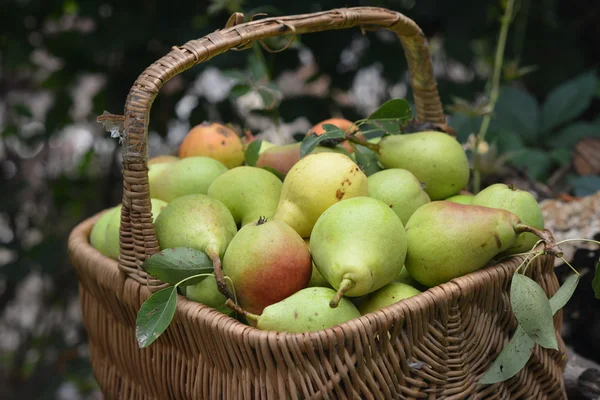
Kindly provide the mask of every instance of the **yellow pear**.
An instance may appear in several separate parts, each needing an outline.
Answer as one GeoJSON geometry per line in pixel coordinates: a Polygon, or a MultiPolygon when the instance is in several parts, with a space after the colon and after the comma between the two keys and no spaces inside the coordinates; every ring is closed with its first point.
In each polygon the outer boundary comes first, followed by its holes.
{"type": "Polygon", "coordinates": [[[320,215],[332,205],[343,200],[355,197],[368,195],[368,185],[366,176],[357,165],[347,155],[326,152],[307,155],[294,165],[284,179],[279,202],[273,218],[284,222],[296,230],[301,237],[309,238],[313,227],[320,215]]]}

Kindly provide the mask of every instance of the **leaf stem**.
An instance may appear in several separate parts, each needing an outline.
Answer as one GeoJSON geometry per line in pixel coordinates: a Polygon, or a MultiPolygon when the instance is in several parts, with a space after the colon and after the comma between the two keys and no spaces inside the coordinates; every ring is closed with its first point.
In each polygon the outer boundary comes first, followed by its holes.
{"type": "Polygon", "coordinates": [[[226,299],[225,305],[234,311],[242,315],[248,319],[255,321],[258,321],[260,317],[259,315],[254,314],[247,311],[230,299],[226,299]]]}
{"type": "Polygon", "coordinates": [[[480,167],[481,158],[479,152],[479,146],[484,140],[491,121],[491,117],[496,103],[499,96],[501,74],[507,37],[509,28],[513,15],[514,0],[507,0],[503,16],[501,20],[501,28],[495,55],[494,68],[491,87],[489,104],[490,112],[484,116],[482,122],[479,133],[476,137],[473,156],[474,169],[473,186],[473,193],[476,194],[480,191],[481,183],[481,174],[480,167]]]}
{"type": "Polygon", "coordinates": [[[573,272],[579,276],[580,274],[565,258],[561,256],[560,259],[568,265],[573,271],[573,272]]]}
{"type": "Polygon", "coordinates": [[[580,241],[589,242],[594,243],[600,245],[600,242],[595,240],[589,239],[582,239],[577,238],[573,239],[568,239],[557,242],[556,245],[558,245],[569,242],[580,241]]]}
{"type": "Polygon", "coordinates": [[[213,248],[207,247],[206,252],[209,257],[213,262],[214,272],[215,278],[219,292],[229,299],[234,300],[235,298],[229,289],[225,281],[224,276],[222,269],[222,265],[220,257],[217,251],[213,248]]]}
{"type": "Polygon", "coordinates": [[[355,144],[361,145],[368,148],[376,153],[378,153],[380,148],[379,144],[373,143],[371,143],[366,140],[357,137],[352,134],[346,134],[345,136],[348,141],[355,144]]]}
{"type": "Polygon", "coordinates": [[[546,229],[542,230],[520,223],[515,226],[515,232],[518,234],[525,232],[531,233],[535,235],[541,239],[545,244],[545,253],[557,257],[562,257],[563,253],[556,243],[550,231],[546,229]]]}
{"type": "Polygon", "coordinates": [[[341,283],[339,288],[336,294],[332,299],[329,304],[331,308],[336,308],[344,295],[349,290],[355,286],[355,282],[348,278],[344,278],[341,283]]]}

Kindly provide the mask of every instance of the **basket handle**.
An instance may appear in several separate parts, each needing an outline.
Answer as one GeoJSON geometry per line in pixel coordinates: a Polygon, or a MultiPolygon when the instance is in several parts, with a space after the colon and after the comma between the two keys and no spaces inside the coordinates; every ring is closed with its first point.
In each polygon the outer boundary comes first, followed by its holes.
{"type": "Polygon", "coordinates": [[[240,14],[234,14],[224,30],[218,30],[199,39],[190,41],[181,46],[177,46],[142,72],[133,85],[126,100],[124,117],[105,115],[103,120],[120,120],[122,124],[123,153],[123,198],[121,215],[119,268],[124,271],[141,270],[140,266],[146,258],[160,250],[158,245],[152,220],[147,161],[147,140],[148,118],[151,106],[161,87],[174,76],[227,50],[247,48],[252,42],[271,37],[349,28],[359,26],[363,29],[385,28],[396,33],[401,41],[408,64],[418,121],[445,124],[445,118],[438,92],[427,42],[421,30],[415,22],[398,12],[376,7],[356,7],[339,9],[309,14],[269,18],[238,24],[240,14]]]}

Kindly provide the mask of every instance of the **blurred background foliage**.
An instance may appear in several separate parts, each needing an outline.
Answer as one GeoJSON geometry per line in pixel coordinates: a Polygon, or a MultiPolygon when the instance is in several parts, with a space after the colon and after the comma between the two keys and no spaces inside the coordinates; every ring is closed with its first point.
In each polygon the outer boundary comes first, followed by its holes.
{"type": "MultiPolygon", "coordinates": [[[[499,0],[453,0],[293,1],[223,0],[164,3],[159,1],[3,0],[0,17],[0,283],[0,398],[75,399],[99,397],[87,357],[86,337],[79,312],[76,277],[69,263],[65,242],[71,229],[86,217],[121,201],[120,146],[94,119],[104,111],[121,114],[128,91],[140,72],[172,48],[223,27],[231,13],[282,15],[307,13],[347,6],[382,6],[402,12],[416,21],[428,37],[441,96],[452,124],[465,148],[473,150],[473,134],[479,130],[482,116],[489,112],[487,98],[503,3],[499,0]]],[[[273,55],[257,45],[246,51],[225,53],[172,79],[163,87],[150,113],[150,156],[172,153],[190,128],[205,120],[221,121],[276,143],[296,141],[315,123],[335,115],[356,121],[390,98],[411,96],[404,55],[397,39],[384,30],[363,35],[358,29],[309,34],[298,38],[288,50],[273,55]]],[[[600,136],[600,94],[597,71],[600,54],[600,2],[592,0],[519,0],[508,36],[500,96],[485,143],[481,144],[483,180],[487,184],[515,175],[530,184],[540,198],[564,195],[584,196],[599,190],[598,159],[590,155],[600,136]]],[[[268,40],[269,47],[282,48],[289,38],[268,40]]]]}

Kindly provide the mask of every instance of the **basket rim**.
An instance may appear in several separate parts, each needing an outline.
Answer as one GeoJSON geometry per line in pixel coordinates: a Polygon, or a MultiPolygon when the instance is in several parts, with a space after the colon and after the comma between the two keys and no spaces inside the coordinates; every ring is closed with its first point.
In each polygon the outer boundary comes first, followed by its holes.
{"type": "MultiPolygon", "coordinates": [[[[216,325],[230,330],[237,329],[240,334],[267,339],[267,337],[275,334],[280,338],[282,334],[287,338],[318,338],[328,342],[331,336],[335,336],[342,330],[356,331],[356,324],[371,326],[376,320],[378,325],[386,329],[390,328],[395,322],[398,316],[407,316],[413,309],[424,309],[436,304],[438,298],[460,297],[464,288],[477,285],[477,281],[494,279],[503,273],[507,273],[525,260],[526,256],[513,256],[502,262],[488,266],[474,272],[453,279],[440,285],[429,288],[421,293],[335,326],[319,330],[300,333],[294,333],[282,331],[264,330],[243,323],[232,317],[203,304],[190,300],[177,292],[177,299],[176,314],[182,316],[191,312],[198,315],[202,314],[208,319],[217,319],[216,325]]],[[[74,268],[78,275],[85,272],[78,261],[83,259],[87,261],[85,266],[93,265],[95,271],[99,265],[110,273],[112,283],[109,287],[116,292],[117,288],[123,289],[127,287],[126,283],[139,285],[139,295],[140,303],[138,309],[145,300],[154,293],[146,286],[138,282],[119,269],[117,261],[103,255],[90,244],[89,235],[94,224],[106,210],[102,210],[96,214],[82,221],[71,231],[68,241],[68,250],[74,268]]],[[[536,259],[543,268],[554,268],[553,256],[544,255],[536,259]]],[[[560,316],[560,312],[554,316],[555,321],[560,316]]]]}

